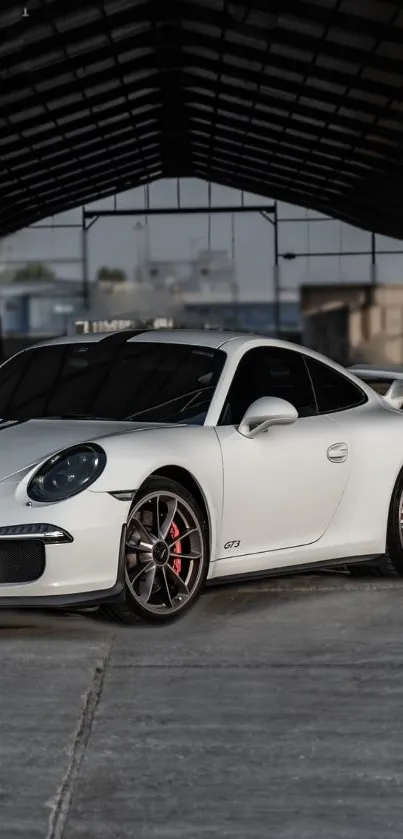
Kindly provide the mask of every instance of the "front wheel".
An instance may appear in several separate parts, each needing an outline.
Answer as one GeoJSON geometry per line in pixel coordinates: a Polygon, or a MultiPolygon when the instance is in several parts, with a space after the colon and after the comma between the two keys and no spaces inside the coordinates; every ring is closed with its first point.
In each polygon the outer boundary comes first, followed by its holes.
{"type": "Polygon", "coordinates": [[[160,623],[170,621],[184,614],[197,599],[205,582],[209,567],[208,546],[208,528],[206,519],[192,495],[179,483],[166,478],[156,476],[149,479],[136,497],[128,518],[125,557],[125,590],[123,603],[106,604],[101,608],[105,615],[122,623],[131,624],[141,618],[149,622],[160,623]]]}

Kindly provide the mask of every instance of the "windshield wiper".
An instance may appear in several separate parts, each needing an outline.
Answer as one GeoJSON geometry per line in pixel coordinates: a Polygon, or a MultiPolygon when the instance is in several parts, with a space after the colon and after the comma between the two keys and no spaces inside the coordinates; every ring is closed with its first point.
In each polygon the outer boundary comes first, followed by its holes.
{"type": "MultiPolygon", "coordinates": [[[[134,413],[124,418],[127,421],[133,421],[145,414],[158,411],[163,408],[172,407],[173,405],[181,400],[187,399],[184,406],[168,416],[178,416],[186,410],[197,398],[201,394],[214,389],[210,386],[205,388],[198,388],[163,402],[155,404],[147,408],[134,413]]],[[[161,419],[156,422],[164,422],[164,419],[161,419]]],[[[173,422],[171,419],[169,422],[173,422]]]]}

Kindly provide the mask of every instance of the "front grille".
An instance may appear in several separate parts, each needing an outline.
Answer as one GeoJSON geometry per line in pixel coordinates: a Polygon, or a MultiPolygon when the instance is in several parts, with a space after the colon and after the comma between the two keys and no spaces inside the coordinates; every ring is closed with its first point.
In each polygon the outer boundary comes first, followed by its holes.
{"type": "Polygon", "coordinates": [[[34,540],[13,540],[0,540],[0,585],[12,583],[27,583],[35,581],[41,577],[45,568],[45,549],[42,542],[34,540]]]}

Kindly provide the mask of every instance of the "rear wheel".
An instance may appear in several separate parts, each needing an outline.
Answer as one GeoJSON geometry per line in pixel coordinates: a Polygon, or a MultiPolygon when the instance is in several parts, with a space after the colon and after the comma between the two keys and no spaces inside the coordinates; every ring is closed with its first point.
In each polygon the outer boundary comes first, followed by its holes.
{"type": "Polygon", "coordinates": [[[397,480],[392,497],[389,510],[387,534],[387,553],[372,563],[367,565],[353,565],[349,567],[350,574],[355,577],[398,577],[403,576],[403,471],[397,480]]]}
{"type": "Polygon", "coordinates": [[[399,476],[393,493],[389,512],[387,538],[387,559],[396,576],[403,576],[403,471],[399,476]]]}
{"type": "Polygon", "coordinates": [[[122,623],[132,624],[140,618],[153,623],[167,622],[183,615],[196,600],[200,593],[206,578],[209,564],[208,554],[207,521],[192,495],[179,483],[166,478],[155,476],[148,480],[138,494],[128,517],[125,560],[125,590],[123,603],[106,604],[101,608],[104,614],[122,623]]]}

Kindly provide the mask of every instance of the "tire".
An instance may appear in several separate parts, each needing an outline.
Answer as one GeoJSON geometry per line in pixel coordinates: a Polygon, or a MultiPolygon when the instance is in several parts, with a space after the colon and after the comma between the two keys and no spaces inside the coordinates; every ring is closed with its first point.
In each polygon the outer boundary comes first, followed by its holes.
{"type": "Polygon", "coordinates": [[[403,470],[399,476],[393,492],[389,512],[387,534],[387,558],[394,571],[395,576],[399,577],[403,576],[403,470]]]}
{"type": "Polygon", "coordinates": [[[209,568],[209,543],[206,517],[189,491],[179,483],[165,477],[153,476],[147,480],[136,496],[128,518],[128,533],[126,545],[126,583],[122,601],[101,606],[102,615],[117,622],[130,625],[142,619],[150,623],[166,623],[177,619],[186,613],[197,600],[203,588],[209,568]]]}
{"type": "Polygon", "coordinates": [[[403,473],[402,471],[396,482],[392,496],[388,515],[387,538],[387,553],[372,563],[367,565],[363,564],[349,566],[349,571],[352,576],[364,578],[385,577],[398,577],[403,576],[403,528],[400,524],[403,519],[403,473]]]}

